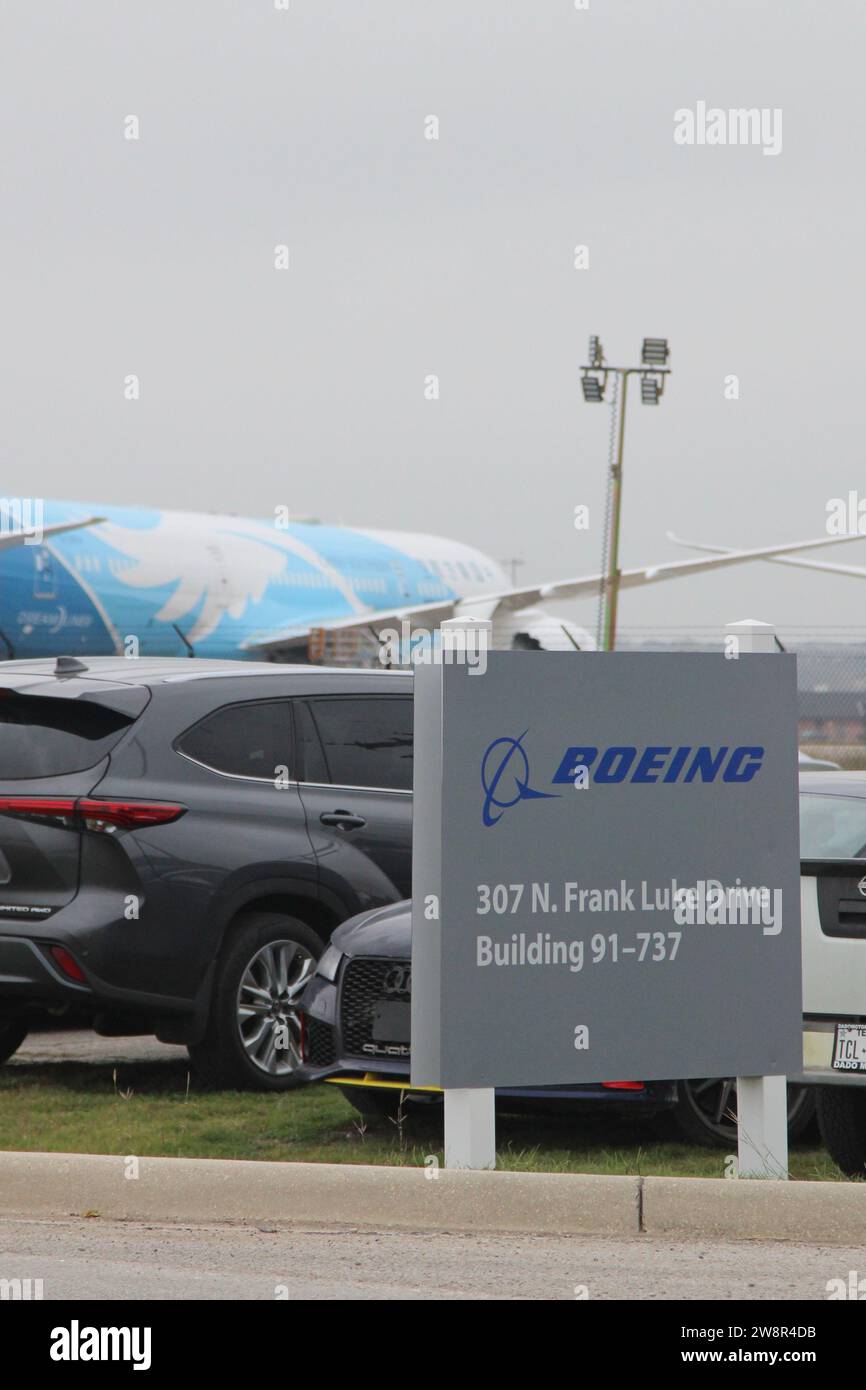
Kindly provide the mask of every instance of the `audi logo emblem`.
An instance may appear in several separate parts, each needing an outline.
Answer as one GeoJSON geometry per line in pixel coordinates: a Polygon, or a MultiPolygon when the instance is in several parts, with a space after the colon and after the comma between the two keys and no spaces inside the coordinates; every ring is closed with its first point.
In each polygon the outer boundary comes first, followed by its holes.
{"type": "Polygon", "coordinates": [[[411,992],[411,966],[393,966],[387,972],[383,981],[383,990],[386,995],[401,994],[407,994],[411,992]]]}

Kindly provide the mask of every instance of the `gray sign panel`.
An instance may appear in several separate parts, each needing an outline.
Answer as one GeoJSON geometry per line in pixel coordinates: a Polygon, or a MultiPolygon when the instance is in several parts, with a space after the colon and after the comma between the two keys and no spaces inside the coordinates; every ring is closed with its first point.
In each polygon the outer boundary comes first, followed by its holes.
{"type": "Polygon", "coordinates": [[[416,669],[413,900],[412,1082],[453,1087],[544,1085],[615,1080],[784,1074],[801,1070],[801,988],[797,795],[796,658],[783,655],[594,654],[491,652],[484,675],[458,665],[416,669]]]}

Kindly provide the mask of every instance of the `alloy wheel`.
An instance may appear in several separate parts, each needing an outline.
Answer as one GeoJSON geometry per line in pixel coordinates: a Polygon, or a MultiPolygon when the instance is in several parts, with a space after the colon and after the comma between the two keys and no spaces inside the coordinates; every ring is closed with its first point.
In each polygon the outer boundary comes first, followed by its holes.
{"type": "Polygon", "coordinates": [[[283,1075],[293,1072],[300,1062],[300,1021],[297,1010],[297,1002],[315,968],[316,960],[313,954],[297,942],[288,939],[272,941],[259,949],[249,962],[242,976],[237,995],[237,1021],[242,1045],[251,1063],[260,1070],[270,1075],[283,1075]]]}

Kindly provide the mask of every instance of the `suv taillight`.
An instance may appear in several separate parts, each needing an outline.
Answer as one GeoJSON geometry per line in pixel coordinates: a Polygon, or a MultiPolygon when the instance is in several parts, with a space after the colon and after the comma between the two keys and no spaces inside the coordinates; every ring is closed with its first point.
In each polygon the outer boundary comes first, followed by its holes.
{"type": "Polygon", "coordinates": [[[54,822],[68,828],[78,828],[106,833],[169,823],[183,815],[187,808],[179,804],[158,802],[127,801],[93,798],[67,798],[0,796],[0,813],[40,821],[54,822]]]}
{"type": "Polygon", "coordinates": [[[184,805],[170,803],[105,800],[94,798],[82,798],[77,802],[76,809],[77,815],[86,821],[88,829],[130,829],[170,823],[180,818],[187,809],[184,805]]]}
{"type": "Polygon", "coordinates": [[[49,948],[52,956],[65,975],[79,983],[86,983],[86,978],[82,969],[76,960],[64,946],[54,945],[49,948]]]}

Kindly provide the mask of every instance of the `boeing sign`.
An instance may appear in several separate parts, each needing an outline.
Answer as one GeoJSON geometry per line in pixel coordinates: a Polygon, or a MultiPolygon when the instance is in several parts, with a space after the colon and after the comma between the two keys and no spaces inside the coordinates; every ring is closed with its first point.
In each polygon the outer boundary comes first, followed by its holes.
{"type": "Polygon", "coordinates": [[[412,1084],[458,1088],[584,1084],[622,1075],[647,1081],[696,1076],[781,1076],[802,1066],[797,795],[796,659],[789,654],[573,653],[490,651],[485,676],[472,680],[463,666],[421,665],[414,675],[412,1084]],[[719,885],[705,902],[700,885],[719,885]]]}

